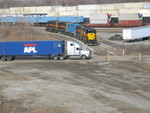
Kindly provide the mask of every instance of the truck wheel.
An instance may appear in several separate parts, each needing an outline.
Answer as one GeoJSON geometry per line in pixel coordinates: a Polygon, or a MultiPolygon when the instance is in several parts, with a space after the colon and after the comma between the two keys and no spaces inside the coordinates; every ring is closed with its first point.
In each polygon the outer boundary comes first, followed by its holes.
{"type": "Polygon", "coordinates": [[[13,59],[13,57],[11,56],[7,56],[7,61],[12,61],[13,59]]]}
{"type": "Polygon", "coordinates": [[[53,58],[54,60],[58,60],[58,56],[54,56],[53,58]]]}
{"type": "Polygon", "coordinates": [[[6,61],[7,57],[6,56],[2,56],[1,59],[2,61],[6,61]]]}
{"type": "Polygon", "coordinates": [[[12,60],[16,59],[15,58],[14,56],[12,60]]]}
{"type": "Polygon", "coordinates": [[[60,60],[64,60],[64,56],[60,56],[60,60]]]}
{"type": "Polygon", "coordinates": [[[81,59],[86,60],[87,58],[84,54],[83,56],[82,54],[81,59]]]}

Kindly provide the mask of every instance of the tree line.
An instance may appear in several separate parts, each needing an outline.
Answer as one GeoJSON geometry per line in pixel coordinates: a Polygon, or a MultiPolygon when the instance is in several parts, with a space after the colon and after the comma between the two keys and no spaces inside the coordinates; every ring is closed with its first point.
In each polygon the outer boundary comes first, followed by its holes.
{"type": "Polygon", "coordinates": [[[133,2],[149,2],[149,0],[0,0],[0,8],[18,7],[34,6],[54,6],[58,5],[65,6],[83,5],[84,4],[103,4],[118,3],[133,2]]]}

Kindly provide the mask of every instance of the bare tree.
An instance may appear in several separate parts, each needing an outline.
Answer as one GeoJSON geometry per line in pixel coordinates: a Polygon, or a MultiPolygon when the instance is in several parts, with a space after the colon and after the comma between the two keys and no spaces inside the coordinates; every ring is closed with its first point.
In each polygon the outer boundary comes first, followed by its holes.
{"type": "MultiPolygon", "coordinates": [[[[108,3],[106,4],[111,3],[117,3],[132,2],[149,2],[149,0],[38,0],[38,4],[41,6],[50,6],[59,5],[68,6],[73,5],[88,4],[99,4],[108,3]]],[[[18,6],[22,7],[23,6],[35,6],[35,0],[26,0],[28,1],[24,0],[25,1],[21,0],[23,1],[15,0],[0,0],[0,8],[16,7],[18,6]]]]}

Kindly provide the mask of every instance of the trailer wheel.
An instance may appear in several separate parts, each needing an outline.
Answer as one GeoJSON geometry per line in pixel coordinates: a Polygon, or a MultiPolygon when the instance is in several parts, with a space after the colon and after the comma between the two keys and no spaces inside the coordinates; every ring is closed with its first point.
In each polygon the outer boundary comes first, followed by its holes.
{"type": "Polygon", "coordinates": [[[60,60],[64,60],[64,56],[60,56],[60,60]]]}
{"type": "Polygon", "coordinates": [[[1,59],[2,61],[6,61],[7,57],[6,56],[2,56],[1,59]]]}
{"type": "Polygon", "coordinates": [[[53,58],[54,60],[58,60],[58,56],[54,56],[53,58]]]}
{"type": "Polygon", "coordinates": [[[7,61],[12,61],[13,59],[13,57],[11,56],[7,56],[6,60],[7,58],[7,61]]]}
{"type": "Polygon", "coordinates": [[[13,56],[12,59],[13,61],[15,58],[15,56],[13,56]]]}
{"type": "Polygon", "coordinates": [[[83,56],[82,54],[81,59],[86,60],[87,58],[84,54],[83,56]]]}

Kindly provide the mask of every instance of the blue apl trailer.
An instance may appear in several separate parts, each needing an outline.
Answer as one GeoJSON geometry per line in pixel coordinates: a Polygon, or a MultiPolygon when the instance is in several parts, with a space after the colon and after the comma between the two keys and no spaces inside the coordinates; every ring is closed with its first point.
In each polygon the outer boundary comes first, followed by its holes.
{"type": "Polygon", "coordinates": [[[76,42],[72,41],[56,40],[54,41],[14,41],[4,42],[0,42],[0,59],[3,61],[10,61],[14,59],[15,59],[16,56],[49,56],[49,58],[57,59],[61,59],[62,60],[67,57],[74,56],[79,56],[81,58],[90,58],[91,56],[91,52],[88,50],[83,50],[81,45],[76,42]]]}
{"type": "Polygon", "coordinates": [[[16,56],[45,56],[56,55],[60,55],[64,54],[64,49],[65,45],[64,47],[65,42],[63,41],[15,41],[13,42],[0,42],[0,52],[1,60],[11,60],[16,56]]]}

